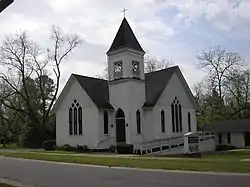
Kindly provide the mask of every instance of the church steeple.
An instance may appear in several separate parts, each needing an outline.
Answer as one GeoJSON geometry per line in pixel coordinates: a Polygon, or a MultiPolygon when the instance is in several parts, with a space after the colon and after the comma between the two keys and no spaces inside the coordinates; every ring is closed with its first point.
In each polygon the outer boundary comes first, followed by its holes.
{"type": "Polygon", "coordinates": [[[111,81],[130,78],[131,79],[143,80],[145,79],[144,72],[144,55],[145,53],[135,36],[125,17],[124,18],[119,29],[111,46],[107,53],[108,59],[109,80],[111,81]]]}
{"type": "Polygon", "coordinates": [[[135,36],[128,22],[125,17],[124,18],[117,33],[113,42],[110,48],[107,53],[108,54],[113,51],[115,51],[123,48],[127,48],[141,52],[145,53],[135,36]]]}

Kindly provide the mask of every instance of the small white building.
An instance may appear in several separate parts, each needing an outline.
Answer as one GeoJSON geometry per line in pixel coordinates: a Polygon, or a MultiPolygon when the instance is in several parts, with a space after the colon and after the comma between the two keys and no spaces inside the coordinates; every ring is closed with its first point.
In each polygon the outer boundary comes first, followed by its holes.
{"type": "Polygon", "coordinates": [[[216,145],[228,145],[233,146],[236,148],[250,148],[250,119],[239,119],[237,120],[231,120],[219,121],[209,124],[208,124],[203,127],[203,130],[209,131],[213,131],[215,134],[216,145]]]}
{"type": "Polygon", "coordinates": [[[174,135],[179,136],[191,131],[197,132],[196,113],[197,106],[189,87],[184,78],[178,66],[176,66],[150,73],[144,73],[144,57],[145,53],[134,34],[125,17],[107,54],[109,80],[104,80],[80,75],[72,74],[59,97],[54,109],[56,113],[56,139],[58,147],[65,144],[73,146],[82,145],[86,145],[91,149],[108,149],[111,145],[124,144],[136,144],[153,140],[166,138],[174,135]]]}

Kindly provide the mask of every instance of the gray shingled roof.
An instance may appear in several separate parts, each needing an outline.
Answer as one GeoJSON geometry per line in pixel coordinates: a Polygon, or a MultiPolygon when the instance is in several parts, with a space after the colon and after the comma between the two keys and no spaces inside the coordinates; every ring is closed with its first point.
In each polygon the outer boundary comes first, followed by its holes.
{"type": "Polygon", "coordinates": [[[161,70],[145,74],[146,88],[146,101],[143,107],[147,107],[154,106],[158,100],[161,94],[165,88],[170,79],[173,74],[178,68],[178,66],[175,66],[161,70]]]}
{"type": "Polygon", "coordinates": [[[98,108],[107,109],[113,109],[113,107],[109,102],[109,88],[108,83],[106,80],[94,78],[92,77],[83,76],[74,74],[72,74],[76,79],[82,87],[87,93],[92,100],[96,105],[98,108]]]}
{"type": "Polygon", "coordinates": [[[221,132],[245,132],[249,131],[250,133],[250,119],[239,119],[237,120],[219,121],[209,124],[208,124],[203,127],[202,126],[202,130],[208,131],[221,132]]]}
{"type": "Polygon", "coordinates": [[[111,46],[107,53],[123,48],[127,47],[138,51],[144,52],[144,51],[136,38],[129,24],[126,19],[127,18],[124,18],[119,29],[111,46]]]}
{"type": "MultiPolygon", "coordinates": [[[[108,81],[106,80],[89,77],[73,74],[73,75],[77,80],[82,87],[87,93],[98,108],[107,109],[113,109],[113,106],[110,104],[109,99],[109,92],[108,81]]],[[[145,74],[146,88],[146,101],[143,107],[150,107],[155,105],[160,96],[174,72],[178,69],[178,66],[174,66],[169,68],[145,74]]]]}

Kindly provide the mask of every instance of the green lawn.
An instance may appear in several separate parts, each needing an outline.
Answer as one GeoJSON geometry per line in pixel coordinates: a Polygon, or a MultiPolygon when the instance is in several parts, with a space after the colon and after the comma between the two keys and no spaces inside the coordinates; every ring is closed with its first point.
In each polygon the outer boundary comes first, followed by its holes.
{"type": "Polygon", "coordinates": [[[2,183],[0,183],[0,187],[15,187],[13,186],[2,183]]]}
{"type": "Polygon", "coordinates": [[[225,152],[218,153],[209,155],[205,155],[204,158],[215,159],[227,159],[232,160],[230,159],[239,160],[246,159],[250,159],[250,149],[240,149],[238,150],[233,150],[225,152]]]}
{"type": "Polygon", "coordinates": [[[2,144],[0,144],[0,149],[16,149],[18,148],[16,144],[6,144],[6,148],[4,148],[2,144]]]}
{"type": "Polygon", "coordinates": [[[13,153],[9,152],[2,152],[0,155],[11,157],[21,158],[42,160],[59,162],[63,162],[85,164],[99,165],[108,166],[119,166],[123,167],[144,168],[158,169],[175,170],[203,171],[229,172],[237,172],[250,173],[250,162],[242,162],[241,159],[234,159],[230,160],[226,159],[218,159],[211,157],[203,159],[204,158],[198,159],[181,158],[175,159],[156,159],[144,157],[138,158],[137,157],[133,158],[104,157],[98,156],[83,156],[63,155],[55,155],[51,154],[30,152],[31,153],[25,152],[17,152],[13,153]]]}

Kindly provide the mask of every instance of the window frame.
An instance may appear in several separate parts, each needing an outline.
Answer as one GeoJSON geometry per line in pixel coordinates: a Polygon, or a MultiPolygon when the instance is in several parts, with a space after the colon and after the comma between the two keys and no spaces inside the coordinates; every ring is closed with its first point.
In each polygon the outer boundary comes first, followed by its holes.
{"type": "Polygon", "coordinates": [[[227,134],[227,143],[230,144],[231,144],[231,133],[229,131],[227,134]]]}
{"type": "Polygon", "coordinates": [[[165,120],[165,111],[163,110],[161,110],[161,131],[162,133],[166,133],[165,120]]]}
{"type": "Polygon", "coordinates": [[[81,135],[83,134],[83,130],[82,119],[82,115],[83,115],[82,111],[82,107],[80,105],[78,108],[78,134],[81,135]]]}
{"type": "Polygon", "coordinates": [[[103,125],[104,129],[104,135],[108,135],[109,133],[109,119],[108,112],[106,111],[104,111],[103,116],[103,121],[104,119],[103,123],[104,127],[103,125]]]}
{"type": "Polygon", "coordinates": [[[141,134],[141,115],[139,110],[137,110],[136,115],[137,129],[137,134],[141,134]]]}
{"type": "Polygon", "coordinates": [[[123,62],[121,61],[117,61],[115,62],[114,63],[114,79],[121,79],[123,76],[123,62]],[[119,67],[121,67],[119,72],[116,72],[116,66],[117,68],[119,64],[119,67]]]}
{"type": "Polygon", "coordinates": [[[222,144],[222,133],[219,133],[218,136],[218,143],[221,144],[222,144]]]}
{"type": "Polygon", "coordinates": [[[176,132],[176,129],[175,126],[176,128],[175,123],[175,114],[174,107],[174,103],[172,103],[171,106],[171,111],[172,125],[172,131],[175,132],[176,132]]]}
{"type": "Polygon", "coordinates": [[[140,62],[136,61],[132,61],[132,70],[133,76],[138,78],[139,76],[140,78],[140,62]],[[134,64],[137,64],[137,69],[135,72],[134,69],[134,64]]]}
{"type": "Polygon", "coordinates": [[[73,131],[74,135],[77,135],[78,134],[78,130],[77,126],[78,122],[77,113],[78,111],[76,107],[74,107],[73,112],[73,122],[74,120],[73,125],[74,123],[73,127],[73,131]]]}
{"type": "Polygon", "coordinates": [[[188,114],[188,128],[189,132],[192,132],[191,125],[191,115],[189,111],[188,114]]]}
{"type": "Polygon", "coordinates": [[[71,106],[69,109],[69,135],[73,135],[73,112],[71,106]]]}

